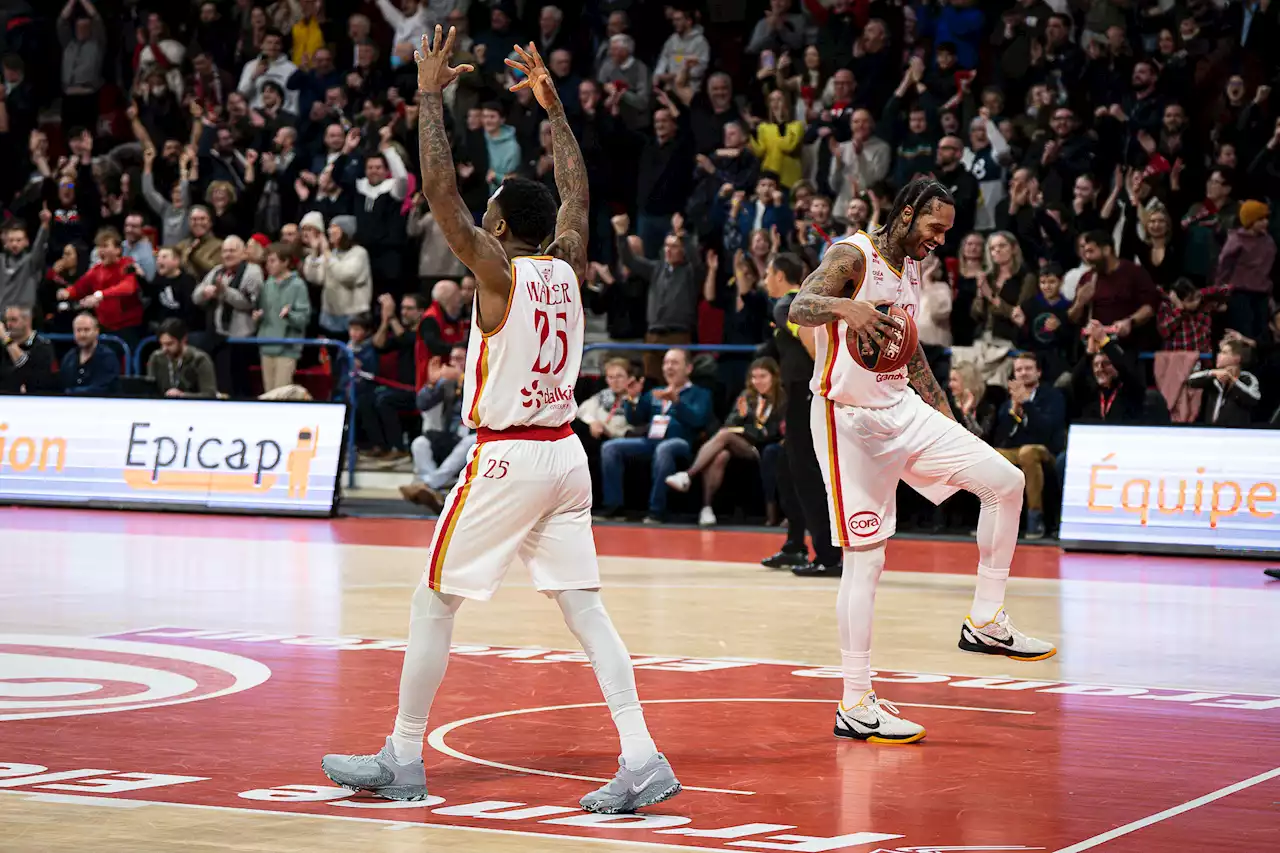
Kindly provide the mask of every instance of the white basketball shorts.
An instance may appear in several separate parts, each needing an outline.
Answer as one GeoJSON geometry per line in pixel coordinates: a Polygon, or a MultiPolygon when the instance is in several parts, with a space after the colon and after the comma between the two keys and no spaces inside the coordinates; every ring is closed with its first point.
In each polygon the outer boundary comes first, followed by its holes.
{"type": "Polygon", "coordinates": [[[599,588],[599,572],[591,524],[592,487],[586,455],[579,439],[566,428],[562,437],[555,440],[485,439],[484,430],[469,455],[466,467],[445,502],[434,532],[424,583],[438,592],[487,601],[497,591],[509,567],[518,558],[526,564],[538,591],[599,588]]]}
{"type": "Polygon", "coordinates": [[[995,454],[993,450],[980,439],[921,400],[917,395],[909,391],[894,405],[884,408],[847,407],[815,395],[811,410],[811,424],[814,444],[828,496],[833,544],[843,547],[870,545],[891,537],[896,530],[896,489],[900,480],[937,505],[959,490],[947,483],[955,474],[995,454]]]}

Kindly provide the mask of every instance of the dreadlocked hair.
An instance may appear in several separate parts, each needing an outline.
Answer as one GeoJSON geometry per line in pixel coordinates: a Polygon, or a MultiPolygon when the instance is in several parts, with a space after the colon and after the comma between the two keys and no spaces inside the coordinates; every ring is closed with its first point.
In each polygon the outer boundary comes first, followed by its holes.
{"type": "Polygon", "coordinates": [[[897,194],[890,212],[882,227],[886,232],[891,231],[894,223],[898,222],[904,210],[908,206],[912,208],[912,220],[906,224],[909,229],[918,214],[932,209],[935,201],[946,205],[955,206],[955,201],[949,190],[933,177],[919,177],[908,182],[897,194]]]}

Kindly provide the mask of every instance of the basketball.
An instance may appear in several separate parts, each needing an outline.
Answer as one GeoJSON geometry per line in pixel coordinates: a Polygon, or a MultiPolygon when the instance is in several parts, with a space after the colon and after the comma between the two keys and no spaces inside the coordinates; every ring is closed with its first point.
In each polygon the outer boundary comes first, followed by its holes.
{"type": "Polygon", "coordinates": [[[861,343],[852,329],[847,332],[846,343],[848,350],[858,364],[872,372],[883,374],[899,371],[907,364],[917,349],[918,335],[914,321],[902,307],[897,305],[879,306],[877,310],[887,314],[898,326],[898,332],[888,335],[881,343],[868,339],[861,343]]]}

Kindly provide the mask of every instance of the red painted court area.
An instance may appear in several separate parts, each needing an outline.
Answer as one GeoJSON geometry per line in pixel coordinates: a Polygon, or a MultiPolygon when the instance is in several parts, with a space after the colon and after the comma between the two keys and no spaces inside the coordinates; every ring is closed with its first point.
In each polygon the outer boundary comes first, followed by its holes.
{"type": "Polygon", "coordinates": [[[922,744],[881,747],[835,740],[830,731],[840,682],[835,669],[739,661],[636,657],[637,675],[650,726],[687,788],[684,794],[640,816],[596,816],[577,809],[577,799],[616,768],[616,737],[583,654],[458,645],[430,724],[426,756],[432,799],[415,805],[370,799],[331,786],[318,769],[322,753],[376,751],[392,722],[403,642],[201,631],[173,628],[94,638],[0,635],[0,655],[8,660],[7,699],[1,705],[0,791],[45,797],[75,795],[397,822],[420,822],[481,830],[633,841],[701,849],[826,851],[1035,850],[1152,853],[1188,850],[1275,851],[1280,833],[1280,698],[908,673],[877,673],[878,690],[930,731],[922,744]]]}

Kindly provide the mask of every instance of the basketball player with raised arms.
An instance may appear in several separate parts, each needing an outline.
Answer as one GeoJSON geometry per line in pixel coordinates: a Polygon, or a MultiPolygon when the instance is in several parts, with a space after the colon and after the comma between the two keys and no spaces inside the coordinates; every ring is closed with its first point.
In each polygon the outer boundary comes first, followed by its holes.
{"type": "Polygon", "coordinates": [[[476,227],[456,187],[454,162],[444,124],[442,91],[470,66],[450,67],[456,33],[437,26],[416,55],[421,105],[419,127],[424,195],[453,252],[477,277],[464,398],[465,421],[478,437],[463,474],[447,498],[437,524],[424,577],[414,592],[394,730],[379,753],[368,756],[325,755],[322,770],[337,784],[397,800],[419,801],[427,796],[422,749],[428,713],[447,666],[455,614],[464,599],[487,600],[495,593],[510,565],[519,558],[528,566],[537,589],[554,599],[589,658],[621,739],[620,769],[609,783],[580,800],[586,811],[624,813],[668,799],[682,790],[673,770],[648,734],[629,655],[602,603],[598,565],[591,527],[591,483],[585,451],[570,427],[576,412],[574,393],[583,347],[584,315],[579,285],[587,264],[588,186],[585,164],[550,75],[532,43],[506,63],[524,75],[512,90],[529,87],[550,118],[559,211],[549,190],[537,181],[508,177],[490,199],[480,227],[476,227]]]}
{"type": "Polygon", "coordinates": [[[836,715],[835,736],[879,743],[910,743],[924,738],[924,727],[899,717],[893,706],[875,696],[870,677],[870,650],[875,592],[885,561],[886,540],[896,531],[896,486],[902,480],[937,504],[961,488],[978,496],[981,502],[977,539],[979,554],[977,587],[970,610],[961,627],[959,647],[967,651],[1005,655],[1017,660],[1040,660],[1056,653],[1053,645],[1024,635],[1012,626],[1002,604],[1020,520],[1024,480],[1021,471],[958,423],[919,346],[905,368],[891,373],[874,373],[855,361],[846,344],[847,337],[878,342],[897,327],[879,308],[895,303],[914,318],[919,306],[921,283],[920,262],[943,242],[955,219],[954,201],[947,190],[933,178],[917,178],[900,190],[885,225],[872,236],[860,231],[833,244],[790,306],[789,321],[813,328],[816,348],[811,417],[813,439],[828,495],[833,539],[843,550],[843,570],[837,601],[844,687],[836,715]]]}

